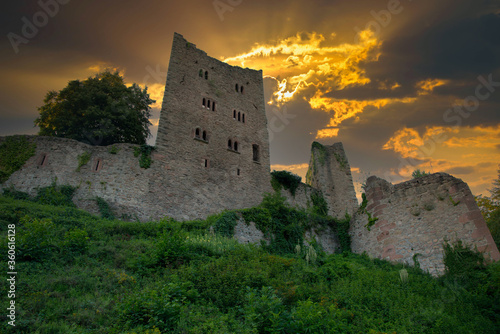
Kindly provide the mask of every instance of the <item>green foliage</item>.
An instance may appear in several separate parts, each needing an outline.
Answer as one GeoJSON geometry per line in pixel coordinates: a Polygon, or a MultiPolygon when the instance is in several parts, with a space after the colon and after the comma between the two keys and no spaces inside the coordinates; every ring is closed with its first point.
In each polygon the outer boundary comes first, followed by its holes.
{"type": "Polygon", "coordinates": [[[371,226],[372,226],[380,219],[371,215],[373,214],[369,213],[366,208],[368,203],[367,201],[366,194],[364,193],[362,193],[362,202],[358,210],[359,213],[363,213],[367,214],[368,217],[368,221],[366,225],[365,226],[369,232],[371,230],[371,226]]]}
{"type": "Polygon", "coordinates": [[[295,196],[296,190],[300,184],[301,180],[301,177],[290,172],[286,171],[273,171],[271,174],[272,180],[271,178],[271,183],[275,191],[279,191],[281,186],[289,190],[292,195],[295,196]]]}
{"type": "Polygon", "coordinates": [[[422,171],[419,169],[415,169],[412,173],[412,178],[414,179],[429,175],[431,174],[428,172],[422,171]]]}
{"type": "Polygon", "coordinates": [[[36,144],[29,141],[26,136],[8,136],[0,145],[0,183],[5,182],[13,173],[21,168],[25,164],[27,160],[35,154],[36,144]]]}
{"type": "Polygon", "coordinates": [[[333,219],[333,221],[330,225],[338,238],[340,246],[342,252],[351,252],[351,238],[349,232],[351,218],[347,212],[343,220],[333,219]]]}
{"type": "Polygon", "coordinates": [[[480,195],[475,198],[480,210],[484,217],[488,227],[497,246],[500,250],[500,169],[499,172],[498,179],[493,182],[494,188],[490,189],[491,195],[490,197],[480,195]]]}
{"type": "Polygon", "coordinates": [[[446,241],[443,245],[444,253],[444,259],[443,259],[446,269],[447,275],[467,281],[474,272],[483,270],[485,267],[485,262],[484,255],[476,250],[478,249],[473,247],[463,244],[462,240],[458,240],[452,244],[446,241]]]}
{"type": "Polygon", "coordinates": [[[141,89],[137,84],[127,87],[122,76],[117,72],[105,71],[83,81],[77,80],[70,81],[67,86],[58,92],[52,90],[45,95],[44,105],[38,108],[40,115],[35,121],[35,125],[40,127],[39,135],[69,138],[90,144],[106,146],[115,143],[124,143],[145,144],[150,133],[149,129],[150,105],[156,101],[150,99],[147,88],[141,89]]]}
{"type": "Polygon", "coordinates": [[[144,144],[139,147],[135,147],[134,150],[134,154],[135,158],[140,156],[139,160],[139,164],[141,168],[145,168],[146,169],[150,167],[152,162],[151,154],[155,147],[153,146],[148,145],[144,144]]]}
{"type": "Polygon", "coordinates": [[[449,199],[453,206],[457,206],[460,202],[460,201],[455,202],[450,194],[449,199]]]}
{"type": "Polygon", "coordinates": [[[87,152],[85,152],[80,155],[78,155],[78,166],[76,170],[78,172],[80,172],[81,168],[82,167],[87,164],[90,160],[91,156],[91,154],[87,152]]]}
{"type": "Polygon", "coordinates": [[[116,218],[115,217],[109,205],[105,200],[100,197],[96,197],[96,201],[99,208],[100,213],[102,218],[107,219],[113,220],[116,218]]]}
{"type": "Polygon", "coordinates": [[[64,206],[75,207],[72,198],[77,188],[67,185],[61,185],[59,186],[54,183],[50,186],[37,189],[37,194],[33,201],[35,201],[42,204],[58,206],[64,206]]]}
{"type": "Polygon", "coordinates": [[[116,147],[118,146],[113,145],[109,148],[108,152],[111,154],[117,154],[120,150],[120,148],[116,147]]]}
{"type": "Polygon", "coordinates": [[[28,193],[16,190],[12,185],[10,188],[4,188],[3,191],[3,196],[8,197],[13,199],[22,200],[29,200],[32,198],[31,197],[28,193]]]}
{"type": "MultiPolygon", "coordinates": [[[[102,219],[71,207],[55,207],[0,196],[0,252],[7,254],[7,224],[16,224],[16,269],[20,274],[15,294],[24,297],[18,311],[15,331],[22,333],[230,333],[495,333],[500,330],[500,263],[494,263],[484,266],[480,258],[461,247],[453,246],[451,265],[445,276],[436,279],[418,269],[350,253],[324,255],[314,243],[300,246],[300,253],[272,254],[262,247],[239,244],[234,240],[211,233],[208,229],[221,215],[212,217],[206,221],[177,222],[170,219],[141,223],[102,219]]],[[[270,230],[275,216],[296,222],[301,215],[289,208],[282,207],[280,198],[271,195],[262,206],[241,211],[244,218],[261,219],[270,230]]],[[[328,218],[302,212],[307,218],[299,221],[306,226],[313,224],[333,224],[328,218]]],[[[1,322],[0,332],[13,331],[6,322],[1,322]]],[[[8,301],[7,294],[1,294],[0,301],[4,304],[8,301]]],[[[347,218],[343,230],[349,230],[347,218]]]]}
{"type": "Polygon", "coordinates": [[[213,227],[215,232],[220,235],[227,237],[232,237],[234,234],[234,229],[237,224],[238,220],[238,217],[235,212],[230,211],[222,214],[216,221],[213,227]]]}
{"type": "Polygon", "coordinates": [[[328,216],[328,205],[321,192],[319,191],[312,191],[310,197],[313,204],[313,213],[324,216],[328,216]]]}
{"type": "Polygon", "coordinates": [[[311,152],[312,151],[313,153],[316,149],[319,154],[318,158],[317,156],[318,162],[322,165],[324,165],[326,161],[326,156],[327,154],[326,149],[323,145],[318,142],[314,141],[312,144],[311,152]]]}
{"type": "Polygon", "coordinates": [[[371,230],[371,226],[372,226],[380,219],[377,217],[372,217],[371,213],[367,211],[366,212],[366,213],[368,217],[368,222],[365,226],[369,232],[371,230]]]}

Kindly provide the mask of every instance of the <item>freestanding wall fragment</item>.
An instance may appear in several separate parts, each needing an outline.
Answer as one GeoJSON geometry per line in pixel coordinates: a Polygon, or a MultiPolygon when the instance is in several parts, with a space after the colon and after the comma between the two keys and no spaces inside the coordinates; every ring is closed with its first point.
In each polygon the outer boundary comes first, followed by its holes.
{"type": "Polygon", "coordinates": [[[321,191],[328,204],[329,210],[328,214],[333,217],[338,218],[344,218],[346,213],[352,216],[358,206],[350,168],[342,143],[336,143],[330,146],[324,146],[314,141],[311,151],[311,158],[308,172],[306,176],[306,183],[321,191]]]}
{"type": "Polygon", "coordinates": [[[434,275],[444,274],[443,245],[445,241],[453,242],[458,239],[462,240],[465,244],[475,246],[492,260],[500,260],[500,254],[469,188],[463,181],[445,173],[436,173],[395,185],[372,175],[367,181],[366,192],[367,203],[366,210],[357,213],[351,222],[352,250],[356,253],[366,252],[373,257],[414,265],[416,259],[422,269],[434,275]]]}

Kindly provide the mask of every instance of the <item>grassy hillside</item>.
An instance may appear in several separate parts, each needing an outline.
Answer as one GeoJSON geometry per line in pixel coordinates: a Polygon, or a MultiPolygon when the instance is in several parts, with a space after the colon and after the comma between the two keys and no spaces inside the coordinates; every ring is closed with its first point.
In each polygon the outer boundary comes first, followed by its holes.
{"type": "MultiPolygon", "coordinates": [[[[362,255],[355,255],[346,250],[341,254],[325,255],[316,244],[290,248],[299,240],[293,239],[294,231],[313,216],[289,208],[282,202],[270,197],[265,205],[242,214],[257,217],[267,216],[268,229],[280,234],[272,245],[265,247],[239,244],[229,237],[235,212],[210,217],[207,221],[177,222],[171,220],[143,223],[98,218],[75,208],[58,192],[46,193],[35,201],[11,191],[9,195],[23,200],[0,196],[0,253],[8,255],[8,231],[15,224],[16,270],[15,300],[16,310],[15,327],[8,326],[7,308],[11,300],[5,292],[1,296],[0,332],[37,333],[494,333],[500,331],[500,266],[496,264],[486,267],[478,260],[476,253],[459,245],[447,248],[448,275],[439,279],[433,278],[417,269],[394,265],[362,255]]],[[[3,282],[7,277],[7,265],[4,261],[3,282]]]]}

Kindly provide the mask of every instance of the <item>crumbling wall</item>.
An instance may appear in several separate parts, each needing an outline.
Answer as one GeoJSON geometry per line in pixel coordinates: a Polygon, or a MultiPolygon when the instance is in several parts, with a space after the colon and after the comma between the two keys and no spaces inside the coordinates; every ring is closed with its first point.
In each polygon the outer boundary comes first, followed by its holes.
{"type": "Polygon", "coordinates": [[[463,181],[445,173],[437,173],[394,185],[373,175],[367,180],[366,193],[367,204],[365,210],[359,210],[351,221],[352,250],[356,253],[367,252],[370,256],[415,265],[415,259],[422,269],[438,276],[444,272],[443,253],[443,244],[446,240],[452,242],[459,239],[469,245],[477,246],[478,250],[486,252],[487,256],[493,260],[500,260],[500,254],[497,248],[468,186],[463,181]]]}
{"type": "Polygon", "coordinates": [[[330,146],[325,146],[318,143],[314,142],[312,146],[308,173],[306,177],[306,183],[321,191],[328,204],[329,209],[328,214],[333,217],[341,219],[345,217],[346,212],[352,216],[357,208],[358,204],[353,183],[351,171],[342,143],[336,143],[330,146]]]}

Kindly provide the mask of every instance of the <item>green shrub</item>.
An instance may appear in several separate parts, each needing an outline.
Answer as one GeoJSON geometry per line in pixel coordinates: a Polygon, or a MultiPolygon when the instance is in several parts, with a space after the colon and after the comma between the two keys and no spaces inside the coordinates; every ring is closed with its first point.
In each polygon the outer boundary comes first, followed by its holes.
{"type": "Polygon", "coordinates": [[[139,147],[135,147],[134,150],[134,154],[135,158],[140,156],[139,160],[139,164],[141,168],[146,168],[144,169],[150,168],[152,161],[151,155],[153,150],[156,149],[154,148],[156,147],[144,144],[139,147]]]}
{"type": "Polygon", "coordinates": [[[421,171],[420,169],[415,169],[412,173],[412,177],[413,179],[420,178],[425,176],[430,175],[430,173],[425,171],[421,171]]]}
{"type": "Polygon", "coordinates": [[[13,173],[21,168],[25,164],[27,160],[35,154],[36,148],[36,144],[29,141],[26,136],[8,136],[0,145],[0,183],[5,182],[13,173]]]}
{"type": "Polygon", "coordinates": [[[101,212],[101,217],[105,219],[113,220],[116,218],[115,217],[109,205],[105,200],[100,197],[96,197],[96,201],[99,208],[100,214],[101,212]]]}
{"type": "Polygon", "coordinates": [[[3,189],[3,196],[18,200],[31,200],[31,196],[28,193],[16,190],[14,187],[9,187],[11,188],[7,188],[3,189]]]}
{"type": "Polygon", "coordinates": [[[51,219],[39,219],[26,216],[21,219],[19,231],[17,237],[17,241],[19,249],[20,259],[31,261],[40,261],[49,257],[59,252],[59,247],[57,246],[56,227],[51,219]]]}
{"type": "Polygon", "coordinates": [[[312,210],[313,208],[313,213],[324,216],[328,216],[328,205],[321,192],[319,191],[313,191],[311,194],[311,200],[313,205],[312,210]]]}
{"type": "Polygon", "coordinates": [[[58,206],[63,206],[76,207],[72,200],[72,198],[77,188],[72,186],[66,185],[57,186],[54,182],[50,187],[37,188],[37,194],[34,200],[39,203],[42,204],[58,206]]]}
{"type": "Polygon", "coordinates": [[[88,250],[89,244],[89,239],[87,231],[75,228],[65,233],[64,238],[62,242],[62,248],[67,251],[77,254],[84,254],[88,250]]]}
{"type": "Polygon", "coordinates": [[[238,220],[238,217],[236,213],[232,211],[230,211],[222,214],[216,221],[213,227],[214,227],[214,231],[218,234],[227,237],[233,237],[234,233],[234,229],[237,224],[238,220]]]}
{"type": "Polygon", "coordinates": [[[90,160],[91,156],[91,154],[87,152],[85,152],[78,156],[78,166],[76,170],[78,172],[80,172],[81,168],[82,167],[87,164],[90,160]]]}
{"type": "Polygon", "coordinates": [[[278,185],[282,185],[285,189],[289,190],[292,195],[295,196],[296,190],[300,184],[301,180],[300,176],[293,174],[287,171],[273,171],[271,174],[272,179],[271,181],[274,191],[279,191],[278,185]]]}

